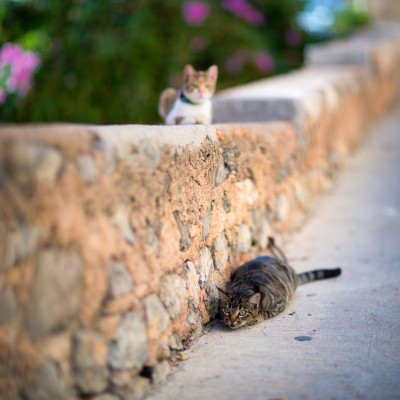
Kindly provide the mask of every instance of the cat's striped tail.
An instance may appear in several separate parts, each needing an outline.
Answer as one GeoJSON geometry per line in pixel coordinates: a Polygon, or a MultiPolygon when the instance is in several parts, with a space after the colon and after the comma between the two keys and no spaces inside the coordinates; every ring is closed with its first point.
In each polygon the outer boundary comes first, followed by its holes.
{"type": "Polygon", "coordinates": [[[318,280],[331,278],[339,276],[341,273],[341,268],[337,268],[335,269],[323,269],[315,270],[297,274],[297,284],[300,285],[308,283],[314,281],[318,280]]]}

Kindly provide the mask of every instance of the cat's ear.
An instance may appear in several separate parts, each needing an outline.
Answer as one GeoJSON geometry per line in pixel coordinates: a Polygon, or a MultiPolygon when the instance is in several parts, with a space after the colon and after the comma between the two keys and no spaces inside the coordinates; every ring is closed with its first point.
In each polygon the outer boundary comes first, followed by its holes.
{"type": "Polygon", "coordinates": [[[247,301],[256,306],[258,306],[260,299],[260,293],[257,293],[253,295],[248,298],[247,301]]]}
{"type": "Polygon", "coordinates": [[[229,295],[228,292],[221,288],[217,286],[216,286],[218,290],[220,299],[224,300],[225,298],[225,301],[228,297],[229,299],[229,295]]]}
{"type": "Polygon", "coordinates": [[[218,72],[218,67],[216,65],[212,65],[214,66],[209,67],[207,71],[207,73],[210,77],[211,79],[215,81],[217,80],[218,72]]]}
{"type": "Polygon", "coordinates": [[[184,81],[186,82],[189,77],[196,73],[195,69],[189,64],[186,64],[184,68],[184,81]]]}

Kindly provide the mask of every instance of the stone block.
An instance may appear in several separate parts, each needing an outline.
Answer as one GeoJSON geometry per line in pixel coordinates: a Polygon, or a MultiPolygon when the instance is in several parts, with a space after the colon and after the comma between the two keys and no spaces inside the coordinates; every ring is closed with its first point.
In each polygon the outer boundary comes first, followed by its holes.
{"type": "Polygon", "coordinates": [[[169,314],[174,321],[179,317],[183,310],[188,293],[184,280],[179,276],[175,274],[169,274],[162,279],[160,283],[160,289],[159,294],[162,302],[168,311],[169,314]]]}
{"type": "Polygon", "coordinates": [[[159,227],[157,233],[156,230],[152,227],[147,225],[146,230],[146,240],[148,245],[152,247],[157,258],[159,258],[161,254],[160,252],[160,248],[158,234],[161,229],[161,226],[160,229],[159,227]]]}
{"type": "Polygon", "coordinates": [[[65,332],[58,335],[51,335],[44,341],[40,344],[44,355],[49,359],[56,362],[59,366],[60,365],[65,362],[69,362],[71,358],[72,350],[72,342],[71,337],[69,332],[65,332]]]}
{"type": "Polygon", "coordinates": [[[211,220],[212,204],[210,206],[205,213],[203,218],[202,225],[202,235],[201,240],[206,240],[208,236],[210,227],[211,220]]]}
{"type": "Polygon", "coordinates": [[[174,215],[177,226],[181,236],[179,247],[181,251],[185,251],[189,249],[190,245],[192,244],[192,240],[190,236],[188,223],[182,223],[182,222],[177,211],[174,211],[173,215],[174,215]]]}
{"type": "Polygon", "coordinates": [[[114,394],[118,396],[119,399],[124,400],[141,400],[150,389],[151,387],[150,380],[147,378],[139,376],[133,376],[129,371],[123,371],[116,374],[112,377],[111,385],[111,389],[114,394]]]}
{"type": "Polygon", "coordinates": [[[139,313],[135,311],[133,311],[126,314],[123,318],[120,324],[115,338],[111,345],[108,357],[108,364],[114,369],[118,370],[129,369],[138,372],[147,360],[149,356],[146,345],[147,343],[146,330],[139,313]]]}
{"type": "Polygon", "coordinates": [[[171,350],[170,349],[167,345],[161,342],[160,342],[158,346],[157,353],[157,359],[161,360],[169,358],[171,354],[171,350]]]}
{"type": "Polygon", "coordinates": [[[206,247],[202,247],[199,252],[197,274],[198,272],[198,281],[200,288],[205,290],[206,294],[204,298],[204,304],[206,309],[210,314],[212,318],[216,315],[218,307],[218,292],[214,280],[214,263],[212,255],[210,250],[206,247]]]}
{"type": "Polygon", "coordinates": [[[213,277],[214,271],[214,265],[212,257],[211,252],[207,247],[202,247],[199,252],[198,265],[199,284],[201,288],[209,292],[211,287],[214,285],[213,277]]]}
{"type": "Polygon", "coordinates": [[[59,369],[55,363],[49,360],[45,360],[37,372],[34,378],[23,390],[24,399],[31,400],[63,400],[68,398],[64,384],[61,378],[59,369]]]}
{"type": "Polygon", "coordinates": [[[193,263],[189,261],[184,263],[184,276],[186,283],[186,287],[188,291],[190,300],[194,308],[197,309],[199,305],[200,301],[199,292],[200,294],[200,288],[196,271],[195,267],[193,263]]]}
{"type": "Polygon", "coordinates": [[[173,333],[169,339],[168,342],[169,347],[173,350],[177,350],[179,351],[183,350],[183,346],[182,341],[179,336],[175,333],[173,333]]]}
{"type": "Polygon", "coordinates": [[[253,206],[256,201],[258,200],[259,196],[259,194],[255,185],[252,180],[248,179],[245,179],[245,180],[237,182],[235,185],[238,192],[240,196],[249,206],[253,206]]]}
{"type": "Polygon", "coordinates": [[[101,317],[96,321],[95,325],[95,329],[103,335],[109,340],[113,340],[115,338],[121,318],[121,315],[117,314],[113,315],[110,315],[101,317]]]}
{"type": "Polygon", "coordinates": [[[187,320],[191,325],[197,325],[197,326],[201,324],[201,316],[198,309],[200,302],[200,287],[198,281],[198,277],[193,263],[189,261],[184,263],[184,278],[186,282],[186,287],[188,291],[189,296],[188,301],[188,306],[189,312],[187,320]]]}
{"type": "Polygon", "coordinates": [[[95,184],[97,181],[98,177],[97,170],[93,157],[88,154],[81,154],[76,157],[75,161],[78,168],[80,172],[88,184],[95,184]]]}
{"type": "Polygon", "coordinates": [[[167,377],[171,371],[171,368],[167,360],[163,360],[165,361],[162,361],[152,368],[152,374],[151,379],[152,377],[152,382],[155,386],[165,381],[167,377]]]}
{"type": "Polygon", "coordinates": [[[17,300],[13,291],[11,287],[0,290],[0,325],[4,324],[10,320],[16,313],[18,308],[17,300]]]}
{"type": "Polygon", "coordinates": [[[6,157],[5,170],[6,175],[9,179],[25,196],[30,197],[34,191],[35,180],[39,182],[53,182],[58,178],[62,171],[64,164],[64,158],[61,153],[57,150],[39,143],[17,141],[10,146],[6,157]]]}
{"type": "Polygon", "coordinates": [[[101,136],[97,133],[95,129],[89,129],[88,131],[92,138],[92,145],[93,149],[101,153],[103,161],[103,173],[106,175],[110,175],[114,173],[116,169],[118,162],[118,156],[117,151],[113,145],[109,142],[102,140],[101,136]]]}
{"type": "Polygon", "coordinates": [[[27,326],[27,332],[32,341],[35,341],[47,334],[61,330],[67,326],[78,317],[81,301],[81,290],[83,267],[79,252],[74,248],[67,250],[59,250],[55,248],[43,249],[38,255],[36,263],[36,270],[31,289],[28,307],[27,326]]]}
{"type": "Polygon", "coordinates": [[[120,397],[117,396],[109,393],[105,393],[91,398],[91,400],[120,400],[120,397]]]}
{"type": "Polygon", "coordinates": [[[156,294],[152,294],[143,300],[143,304],[145,313],[146,321],[149,326],[158,320],[157,324],[161,332],[164,332],[168,325],[170,320],[169,315],[165,309],[163,305],[156,294]]]}
{"type": "Polygon", "coordinates": [[[135,242],[135,234],[132,227],[130,220],[128,209],[126,205],[121,205],[113,216],[112,219],[113,224],[117,226],[120,230],[124,238],[129,244],[133,245],[135,242]]]}
{"type": "Polygon", "coordinates": [[[250,230],[248,226],[244,224],[239,225],[238,240],[238,245],[239,251],[242,253],[248,253],[251,247],[251,235],[250,230]]]}
{"type": "Polygon", "coordinates": [[[226,174],[224,159],[221,157],[220,163],[216,172],[215,179],[215,185],[217,186],[221,184],[225,181],[227,177],[227,172],[226,174]]]}
{"type": "Polygon", "coordinates": [[[213,243],[211,251],[215,268],[220,272],[223,273],[227,265],[228,257],[228,244],[226,238],[224,234],[222,234],[222,235],[216,238],[213,243]]]}
{"type": "Polygon", "coordinates": [[[120,262],[112,259],[108,266],[109,288],[109,292],[112,298],[115,298],[123,296],[131,292],[133,288],[133,284],[131,276],[129,272],[124,265],[120,262]]]}
{"type": "Polygon", "coordinates": [[[222,197],[222,205],[226,213],[229,213],[231,210],[231,206],[226,196],[226,194],[224,190],[222,197]]]}
{"type": "Polygon", "coordinates": [[[23,261],[32,254],[36,247],[36,246],[42,235],[42,231],[38,228],[32,225],[25,223],[19,223],[15,231],[9,231],[5,234],[3,255],[0,266],[0,272],[5,271],[17,264],[23,261]]]}
{"type": "Polygon", "coordinates": [[[90,394],[101,393],[108,385],[109,371],[107,366],[108,350],[108,342],[104,337],[96,332],[89,330],[80,330],[74,335],[73,358],[74,370],[76,383],[81,393],[90,394]]]}

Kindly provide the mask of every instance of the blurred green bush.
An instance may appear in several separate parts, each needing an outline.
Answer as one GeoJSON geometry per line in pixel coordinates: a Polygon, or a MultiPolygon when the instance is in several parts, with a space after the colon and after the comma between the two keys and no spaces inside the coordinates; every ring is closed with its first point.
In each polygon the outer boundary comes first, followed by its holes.
{"type": "Polygon", "coordinates": [[[348,6],[341,11],[336,14],[333,26],[334,31],[336,36],[341,37],[349,35],[357,29],[364,28],[372,24],[372,19],[368,12],[363,10],[358,10],[348,6]]]}
{"type": "Polygon", "coordinates": [[[215,0],[193,1],[171,0],[3,0],[0,4],[0,45],[9,42],[20,44],[24,49],[39,52],[43,63],[34,78],[35,84],[27,96],[15,103],[6,102],[0,106],[0,120],[17,122],[62,121],[100,124],[161,123],[157,110],[158,96],[165,87],[181,87],[183,65],[190,63],[197,69],[204,69],[213,64],[219,65],[218,90],[289,70],[302,65],[303,46],[311,39],[300,29],[296,21],[297,14],[303,7],[303,2],[298,0],[215,0]]]}

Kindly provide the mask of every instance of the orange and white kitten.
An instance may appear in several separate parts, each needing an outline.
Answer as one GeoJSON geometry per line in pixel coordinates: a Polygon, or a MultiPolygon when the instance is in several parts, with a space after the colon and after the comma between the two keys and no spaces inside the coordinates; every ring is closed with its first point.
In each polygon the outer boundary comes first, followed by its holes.
{"type": "Polygon", "coordinates": [[[197,71],[190,65],[186,65],[184,69],[184,81],[182,90],[177,90],[170,88],[164,90],[160,96],[158,108],[159,113],[167,125],[182,124],[210,124],[212,120],[212,108],[211,99],[215,90],[218,73],[218,66],[210,66],[207,71],[197,71]]]}

